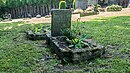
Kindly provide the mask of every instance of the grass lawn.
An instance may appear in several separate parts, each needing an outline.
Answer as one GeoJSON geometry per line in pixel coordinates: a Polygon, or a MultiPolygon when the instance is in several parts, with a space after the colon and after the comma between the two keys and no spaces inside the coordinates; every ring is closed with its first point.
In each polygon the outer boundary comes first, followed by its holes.
{"type": "MultiPolygon", "coordinates": [[[[130,73],[130,28],[130,16],[122,16],[118,17],[114,17],[99,19],[101,18],[86,22],[73,22],[72,28],[75,29],[74,26],[78,27],[82,33],[82,34],[86,34],[94,40],[99,43],[105,46],[113,47],[106,50],[106,54],[108,54],[111,56],[108,58],[97,58],[93,60],[87,62],[76,64],[83,67],[83,70],[79,70],[81,71],[80,73],[83,71],[87,73],[88,73],[91,71],[93,71],[97,73],[130,73]]],[[[42,47],[39,45],[43,45],[46,43],[43,41],[30,41],[25,38],[25,31],[32,29],[34,29],[34,27],[39,27],[39,24],[34,25],[28,24],[22,23],[24,22],[20,22],[18,23],[0,24],[0,73],[2,72],[3,73],[28,73],[32,72],[36,73],[39,72],[43,72],[48,71],[48,73],[54,73],[54,67],[58,62],[59,64],[59,60],[55,59],[51,59],[44,62],[41,62],[41,59],[46,55],[51,55],[49,50],[50,49],[45,46],[42,46],[42,47]]],[[[68,70],[67,73],[78,73],[78,71],[68,70]]],[[[47,24],[43,24],[43,26],[45,25],[49,25],[47,24]]],[[[71,63],[70,66],[72,66],[71,63]]]]}

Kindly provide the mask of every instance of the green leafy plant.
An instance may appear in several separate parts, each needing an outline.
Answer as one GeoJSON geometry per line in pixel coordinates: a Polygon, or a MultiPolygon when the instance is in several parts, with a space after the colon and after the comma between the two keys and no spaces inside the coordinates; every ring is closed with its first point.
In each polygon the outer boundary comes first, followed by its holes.
{"type": "Polygon", "coordinates": [[[42,24],[39,24],[39,26],[35,27],[34,32],[35,33],[42,32],[43,27],[42,24]]]}
{"type": "Polygon", "coordinates": [[[75,10],[75,4],[76,0],[73,0],[73,7],[75,10]]]}
{"type": "Polygon", "coordinates": [[[69,48],[73,48],[73,47],[77,49],[82,48],[86,46],[89,46],[89,44],[83,41],[87,38],[87,35],[85,34],[81,35],[83,36],[77,37],[75,35],[75,38],[72,34],[71,36],[72,33],[72,31],[70,35],[69,33],[69,36],[65,36],[67,37],[66,41],[69,46],[69,48]]]}
{"type": "Polygon", "coordinates": [[[42,32],[42,28],[35,27],[35,29],[34,33],[39,33],[37,32],[41,33],[42,32]]]}
{"type": "Polygon", "coordinates": [[[112,6],[108,6],[106,7],[106,11],[109,11],[107,12],[112,11],[121,11],[122,10],[122,6],[116,5],[110,5],[112,6]]]}
{"type": "Polygon", "coordinates": [[[89,46],[89,44],[83,41],[88,37],[86,36],[88,35],[84,34],[82,36],[78,38],[78,40],[75,45],[75,48],[82,48],[86,46],[90,47],[89,46]]]}
{"type": "Polygon", "coordinates": [[[39,32],[38,31],[38,28],[36,26],[34,34],[35,33],[39,32]]]}
{"type": "Polygon", "coordinates": [[[74,48],[78,49],[83,48],[87,46],[88,48],[89,44],[84,42],[84,41],[87,37],[87,35],[86,34],[82,34],[81,36],[81,31],[78,25],[79,25],[79,21],[76,22],[78,23],[74,24],[76,25],[72,27],[75,29],[71,29],[61,30],[63,35],[66,36],[66,42],[69,46],[69,48],[74,48]]]}
{"type": "Polygon", "coordinates": [[[59,5],[59,9],[66,9],[67,6],[65,1],[60,1],[59,5]]]}

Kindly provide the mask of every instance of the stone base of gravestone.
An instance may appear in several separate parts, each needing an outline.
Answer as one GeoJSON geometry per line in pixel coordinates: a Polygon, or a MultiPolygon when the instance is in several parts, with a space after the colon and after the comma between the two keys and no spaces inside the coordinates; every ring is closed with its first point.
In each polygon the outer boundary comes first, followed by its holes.
{"type": "Polygon", "coordinates": [[[46,33],[41,32],[43,33],[39,32],[35,33],[34,32],[30,30],[31,31],[27,31],[26,33],[27,35],[27,39],[35,41],[36,40],[45,40],[46,36],[46,33]]]}
{"type": "Polygon", "coordinates": [[[71,10],[67,9],[52,9],[51,14],[52,14],[51,27],[51,36],[54,36],[52,37],[57,36],[62,36],[63,35],[63,31],[69,29],[71,29],[71,10]]]}

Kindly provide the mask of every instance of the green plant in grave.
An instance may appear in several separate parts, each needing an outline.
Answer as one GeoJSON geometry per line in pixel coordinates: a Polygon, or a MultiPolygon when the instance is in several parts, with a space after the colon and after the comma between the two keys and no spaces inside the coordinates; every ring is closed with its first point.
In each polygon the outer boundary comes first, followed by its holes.
{"type": "Polygon", "coordinates": [[[86,46],[90,47],[89,46],[89,44],[83,41],[87,38],[87,35],[85,34],[81,35],[83,36],[72,38],[74,39],[70,39],[67,37],[66,41],[69,45],[69,48],[73,48],[73,47],[77,49],[84,48],[86,46]]]}
{"type": "Polygon", "coordinates": [[[65,29],[67,30],[61,30],[62,34],[68,38],[72,40],[72,39],[76,38],[76,35],[72,33],[74,32],[74,31],[70,29],[65,29]]]}
{"type": "Polygon", "coordinates": [[[42,24],[41,23],[39,27],[35,27],[34,33],[36,33],[41,32],[43,27],[42,28],[42,24]]]}
{"type": "Polygon", "coordinates": [[[84,34],[78,38],[78,42],[75,44],[75,48],[82,48],[86,46],[90,47],[89,46],[89,44],[83,41],[88,37],[86,36],[88,35],[84,34]]]}
{"type": "Polygon", "coordinates": [[[42,29],[42,24],[40,24],[40,29],[42,29]]]}
{"type": "Polygon", "coordinates": [[[36,26],[34,34],[35,33],[39,32],[38,31],[38,28],[36,26]]]}
{"type": "Polygon", "coordinates": [[[61,30],[63,35],[66,36],[66,41],[69,46],[69,48],[76,48],[77,49],[82,48],[86,46],[90,47],[89,46],[89,44],[84,42],[84,41],[87,37],[87,35],[85,34],[81,35],[80,31],[81,31],[79,27],[78,26],[79,23],[78,23],[73,27],[77,29],[70,30],[72,29],[61,30]]]}

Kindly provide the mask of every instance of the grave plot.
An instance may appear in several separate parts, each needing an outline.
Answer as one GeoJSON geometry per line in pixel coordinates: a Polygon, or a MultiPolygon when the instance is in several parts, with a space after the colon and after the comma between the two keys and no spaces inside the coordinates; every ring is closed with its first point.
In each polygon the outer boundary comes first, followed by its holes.
{"type": "MultiPolygon", "coordinates": [[[[71,29],[71,14],[72,14],[70,10],[68,9],[52,9],[52,17],[51,30],[46,27],[40,28],[35,28],[35,30],[28,31],[27,34],[27,38],[31,40],[46,40],[46,44],[50,47],[52,52],[56,54],[63,62],[67,62],[76,63],[82,61],[89,60],[94,58],[99,57],[103,54],[105,53],[105,49],[102,45],[96,44],[96,43],[92,41],[92,39],[86,37],[86,34],[81,34],[80,36],[74,35],[77,33],[73,33],[71,29]]],[[[76,30],[78,30],[77,28],[76,30]]]]}
{"type": "Polygon", "coordinates": [[[46,34],[47,33],[50,31],[49,26],[44,27],[38,28],[37,27],[33,30],[30,30],[26,32],[27,38],[27,39],[32,40],[45,40],[46,34]]]}
{"type": "Polygon", "coordinates": [[[66,37],[64,36],[58,36],[56,37],[52,37],[50,41],[50,45],[53,52],[55,53],[62,59],[69,62],[73,62],[77,63],[77,62],[91,59],[96,57],[100,57],[101,55],[105,53],[105,48],[103,46],[95,44],[95,43],[90,40],[92,39],[85,39],[81,42],[83,43],[77,42],[77,44],[69,45],[69,44],[66,37]]]}
{"type": "MultiPolygon", "coordinates": [[[[74,37],[72,36],[74,38],[72,38],[68,36],[70,34],[66,33],[64,35],[64,30],[66,31],[66,30],[71,30],[71,12],[70,10],[62,9],[58,10],[60,9],[55,9],[53,10],[52,11],[52,20],[51,29],[51,33],[47,34],[46,33],[46,38],[47,44],[51,47],[51,51],[56,54],[57,54],[58,57],[64,61],[75,63],[81,61],[88,60],[96,57],[100,57],[101,55],[105,53],[105,48],[103,46],[96,44],[91,40],[93,39],[89,39],[84,36],[81,38],[74,37]]],[[[68,32],[70,31],[67,31],[68,32]]]]}

